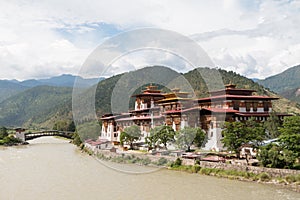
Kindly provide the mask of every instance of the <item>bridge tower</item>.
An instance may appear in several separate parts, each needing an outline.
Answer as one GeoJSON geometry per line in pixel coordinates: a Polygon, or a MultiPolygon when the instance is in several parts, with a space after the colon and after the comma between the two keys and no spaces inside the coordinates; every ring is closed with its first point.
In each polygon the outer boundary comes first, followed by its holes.
{"type": "Polygon", "coordinates": [[[24,143],[25,141],[25,131],[27,131],[23,128],[16,128],[15,130],[15,134],[16,138],[18,138],[22,140],[24,143]]]}

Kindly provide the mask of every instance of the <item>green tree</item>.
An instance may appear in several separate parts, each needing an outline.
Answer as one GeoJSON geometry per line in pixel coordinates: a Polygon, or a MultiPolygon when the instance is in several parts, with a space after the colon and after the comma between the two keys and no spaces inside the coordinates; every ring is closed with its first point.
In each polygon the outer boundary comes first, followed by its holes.
{"type": "Polygon", "coordinates": [[[65,120],[62,120],[58,121],[54,124],[53,129],[54,130],[63,131],[67,131],[68,129],[68,122],[65,120]]]}
{"type": "Polygon", "coordinates": [[[82,141],[78,133],[76,132],[75,132],[72,137],[73,141],[74,144],[78,146],[80,146],[82,143],[82,141]]]}
{"type": "Polygon", "coordinates": [[[76,128],[74,121],[72,120],[68,125],[67,131],[75,132],[76,128]]]}
{"type": "Polygon", "coordinates": [[[245,124],[241,122],[225,122],[224,126],[224,130],[222,131],[223,137],[222,141],[224,145],[229,151],[233,151],[237,153],[239,157],[239,149],[242,145],[246,143],[245,138],[246,132],[245,128],[245,124]]]}
{"type": "Polygon", "coordinates": [[[264,167],[277,168],[293,168],[296,160],[296,156],[292,151],[285,149],[281,149],[283,148],[279,145],[274,143],[272,143],[265,146],[260,147],[260,150],[257,157],[260,162],[264,167]]]}
{"type": "Polygon", "coordinates": [[[175,136],[175,132],[172,127],[166,125],[162,125],[157,128],[157,132],[155,133],[157,138],[157,140],[159,144],[163,144],[165,149],[167,149],[167,144],[168,142],[172,142],[176,140],[174,138],[175,136]]]}
{"type": "Polygon", "coordinates": [[[294,153],[297,157],[298,159],[300,156],[300,116],[293,116],[289,117],[285,117],[281,128],[279,128],[279,132],[282,134],[279,137],[279,142],[283,149],[289,150],[290,151],[294,153]]]}
{"type": "Polygon", "coordinates": [[[247,134],[245,140],[246,138],[247,143],[249,143],[250,142],[255,148],[261,146],[263,141],[268,138],[267,137],[267,136],[265,128],[262,123],[256,121],[255,118],[250,118],[250,119],[246,121],[246,130],[247,134]]]}
{"type": "Polygon", "coordinates": [[[185,150],[190,151],[190,148],[192,144],[194,144],[198,147],[202,147],[201,146],[205,138],[205,134],[200,128],[184,127],[184,128],[178,131],[176,135],[176,143],[179,149],[187,149],[185,150]]]}
{"type": "Polygon", "coordinates": [[[281,125],[280,120],[276,114],[277,113],[273,111],[270,113],[270,117],[264,122],[264,126],[266,129],[268,133],[268,137],[271,138],[277,138],[280,134],[279,129],[281,125]]]}
{"type": "Polygon", "coordinates": [[[159,131],[160,130],[158,126],[157,127],[151,128],[150,131],[150,135],[145,138],[145,141],[148,145],[148,150],[150,150],[154,148],[156,148],[156,147],[158,140],[158,134],[157,134],[159,131]]]}
{"type": "Polygon", "coordinates": [[[4,139],[3,138],[8,136],[8,131],[6,127],[2,126],[1,128],[0,126],[0,139],[4,139]]]}
{"type": "Polygon", "coordinates": [[[196,136],[193,142],[196,147],[201,148],[205,139],[206,135],[206,134],[202,129],[198,128],[195,129],[197,129],[196,134],[196,136]]]}
{"type": "Polygon", "coordinates": [[[244,122],[225,122],[224,126],[224,130],[222,131],[223,137],[222,141],[229,151],[233,151],[236,152],[238,157],[239,157],[239,149],[242,145],[252,143],[253,147],[257,147],[261,145],[263,140],[267,137],[266,136],[265,130],[262,124],[257,122],[252,118],[244,122]]]}
{"type": "Polygon", "coordinates": [[[130,145],[130,149],[133,149],[133,143],[138,140],[140,139],[141,135],[141,131],[139,126],[134,125],[129,127],[128,127],[124,129],[124,130],[120,135],[120,142],[122,146],[125,142],[129,144],[130,145]]]}

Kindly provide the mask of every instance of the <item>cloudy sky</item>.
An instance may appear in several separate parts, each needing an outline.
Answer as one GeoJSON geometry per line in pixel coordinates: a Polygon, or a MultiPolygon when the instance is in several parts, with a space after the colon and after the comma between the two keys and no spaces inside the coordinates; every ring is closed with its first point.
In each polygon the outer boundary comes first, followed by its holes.
{"type": "MultiPolygon", "coordinates": [[[[17,79],[22,80],[32,78],[43,78],[67,73],[76,74],[90,53],[101,43],[114,35],[138,28],[151,27],[172,30],[189,37],[196,41],[207,53],[214,63],[221,68],[235,71],[248,77],[263,78],[283,71],[288,68],[300,63],[300,1],[294,0],[271,1],[267,0],[212,0],[208,1],[190,0],[186,1],[178,0],[159,0],[155,1],[137,0],[112,0],[108,1],[100,0],[89,0],[85,1],[75,0],[23,0],[0,0],[0,64],[1,70],[0,79],[17,79]]],[[[121,58],[117,63],[127,66],[153,64],[139,54],[121,58]]],[[[169,60],[171,56],[165,56],[165,60],[169,60]]],[[[161,58],[161,63],[168,63],[161,58]]]]}

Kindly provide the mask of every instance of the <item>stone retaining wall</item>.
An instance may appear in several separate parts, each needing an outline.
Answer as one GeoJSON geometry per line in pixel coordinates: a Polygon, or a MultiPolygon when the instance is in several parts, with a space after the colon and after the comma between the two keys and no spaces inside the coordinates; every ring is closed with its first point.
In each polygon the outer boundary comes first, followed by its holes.
{"type": "Polygon", "coordinates": [[[272,177],[284,177],[288,175],[293,175],[300,174],[300,170],[282,169],[269,168],[261,167],[249,166],[233,164],[222,163],[210,162],[205,161],[201,161],[200,164],[201,167],[206,168],[214,168],[228,170],[246,171],[251,172],[257,174],[263,173],[263,172],[267,173],[272,177]]]}
{"type": "MultiPolygon", "coordinates": [[[[199,165],[203,168],[214,168],[228,170],[246,171],[251,172],[257,174],[263,173],[263,172],[267,173],[272,177],[284,177],[290,175],[295,175],[300,174],[300,170],[280,169],[269,168],[250,166],[238,164],[233,164],[223,163],[213,162],[201,161],[199,165]]],[[[123,156],[130,155],[134,155],[135,157],[142,158],[142,159],[149,158],[152,162],[156,162],[162,157],[166,158],[169,162],[174,161],[178,158],[177,157],[167,156],[158,156],[146,154],[131,153],[127,152],[121,153],[116,153],[108,151],[99,150],[95,150],[95,154],[100,153],[105,156],[113,158],[114,157],[118,157],[122,156],[123,153],[125,155],[123,156]]],[[[193,159],[189,159],[179,158],[182,160],[182,164],[185,165],[194,165],[194,161],[193,159]]]]}
{"type": "Polygon", "coordinates": [[[124,152],[120,152],[116,153],[104,150],[101,150],[97,149],[93,152],[95,152],[95,154],[99,153],[103,155],[105,155],[105,157],[112,157],[110,158],[118,157],[122,156],[123,153],[123,156],[129,155],[133,155],[137,158],[144,159],[148,158],[152,161],[150,162],[157,162],[161,157],[166,158],[169,162],[177,160],[176,159],[176,157],[166,156],[158,156],[146,154],[140,153],[142,154],[136,153],[124,152]]]}

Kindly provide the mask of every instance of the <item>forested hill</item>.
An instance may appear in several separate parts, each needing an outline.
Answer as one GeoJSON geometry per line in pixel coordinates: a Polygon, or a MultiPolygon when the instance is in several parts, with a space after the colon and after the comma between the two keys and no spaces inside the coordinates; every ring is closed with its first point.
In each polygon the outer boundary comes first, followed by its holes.
{"type": "MultiPolygon", "coordinates": [[[[120,80],[120,78],[124,75],[119,75],[105,80],[98,84],[96,95],[96,104],[97,114],[99,117],[104,114],[110,112],[111,102],[111,95],[117,82],[119,85],[122,80],[122,85],[126,86],[136,84],[146,76],[152,73],[150,71],[158,71],[154,68],[159,68],[160,75],[170,80],[174,79],[178,80],[181,75],[187,80],[193,89],[197,97],[205,97],[209,96],[208,90],[206,84],[202,76],[213,77],[217,72],[221,75],[224,84],[232,83],[237,85],[238,88],[252,89],[257,91],[256,94],[261,95],[265,95],[275,97],[280,97],[280,99],[274,102],[274,107],[276,111],[281,112],[286,112],[294,114],[296,113],[300,113],[299,105],[286,99],[282,98],[276,94],[271,92],[267,90],[262,86],[252,80],[238,74],[234,72],[220,69],[201,68],[195,69],[184,74],[180,74],[168,68],[163,67],[151,67],[147,68],[143,68],[143,69],[128,73],[124,79],[120,80]],[[134,79],[135,83],[131,83],[134,79]],[[168,74],[167,76],[164,74],[168,74]]],[[[170,82],[169,86],[172,90],[172,87],[178,87],[182,89],[177,83],[181,81],[176,81],[173,85],[170,82]]],[[[142,87],[129,94],[135,94],[140,92],[146,87],[142,87]]],[[[160,87],[164,92],[167,88],[160,87]]],[[[124,99],[120,99],[120,101],[124,101],[124,99]]]]}
{"type": "Polygon", "coordinates": [[[276,92],[279,93],[285,92],[289,90],[293,90],[297,88],[300,88],[300,65],[298,65],[288,69],[281,73],[274,76],[269,77],[263,80],[259,80],[258,83],[271,90],[276,92]]]}
{"type": "Polygon", "coordinates": [[[280,95],[292,101],[298,102],[300,105],[300,85],[299,87],[292,89],[281,92],[280,95]]]}
{"type": "Polygon", "coordinates": [[[219,73],[221,75],[224,85],[231,83],[236,85],[238,87],[236,88],[252,89],[257,91],[257,94],[262,95],[266,95],[268,94],[266,90],[260,85],[252,80],[238,74],[232,71],[228,71],[220,69],[200,68],[193,70],[185,74],[184,75],[194,89],[197,94],[198,97],[205,97],[209,95],[208,92],[206,85],[205,87],[205,82],[202,77],[207,75],[215,71],[219,73]]]}
{"type": "Polygon", "coordinates": [[[21,126],[25,124],[29,126],[39,125],[45,122],[55,116],[64,117],[69,117],[70,119],[69,113],[71,109],[71,100],[72,88],[55,87],[47,86],[39,86],[24,91],[13,96],[7,99],[0,103],[0,125],[5,126],[21,126]]]}
{"type": "MultiPolygon", "coordinates": [[[[202,77],[213,77],[217,73],[221,74],[224,84],[232,83],[237,85],[237,87],[257,90],[257,94],[264,95],[275,96],[277,95],[266,90],[262,86],[247,78],[239,75],[234,72],[229,72],[219,69],[200,68],[197,70],[193,70],[183,74],[178,73],[168,68],[155,66],[157,67],[148,67],[138,70],[114,76],[98,83],[95,96],[95,105],[98,118],[104,114],[110,112],[112,95],[116,88],[116,84],[125,88],[130,88],[133,86],[139,86],[143,85],[143,87],[139,87],[129,91],[118,91],[118,95],[124,92],[121,97],[116,100],[122,102],[130,100],[130,96],[140,92],[144,87],[150,83],[158,83],[160,79],[169,82],[168,87],[172,88],[176,87],[180,88],[184,91],[183,85],[180,84],[180,81],[188,81],[198,98],[199,97],[204,97],[209,95],[206,84],[202,77]],[[175,82],[171,80],[176,80],[175,82]]],[[[54,123],[58,121],[68,121],[72,120],[72,113],[71,109],[72,99],[72,88],[62,88],[46,86],[40,86],[25,91],[11,97],[0,104],[0,126],[4,125],[19,126],[24,125],[27,127],[31,125],[39,125],[45,127],[52,128],[54,123]]],[[[281,98],[280,100],[274,102],[275,108],[279,112],[300,113],[300,111],[296,104],[291,102],[286,99],[281,98]]],[[[82,93],[80,101],[84,102],[83,107],[88,101],[88,94],[94,90],[89,89],[82,93]]],[[[158,84],[164,91],[168,90],[162,86],[158,84]]],[[[116,101],[114,105],[119,105],[116,101]]]]}
{"type": "Polygon", "coordinates": [[[7,98],[11,96],[27,89],[29,88],[27,87],[14,82],[6,80],[0,80],[0,102],[1,102],[7,98]]]}

